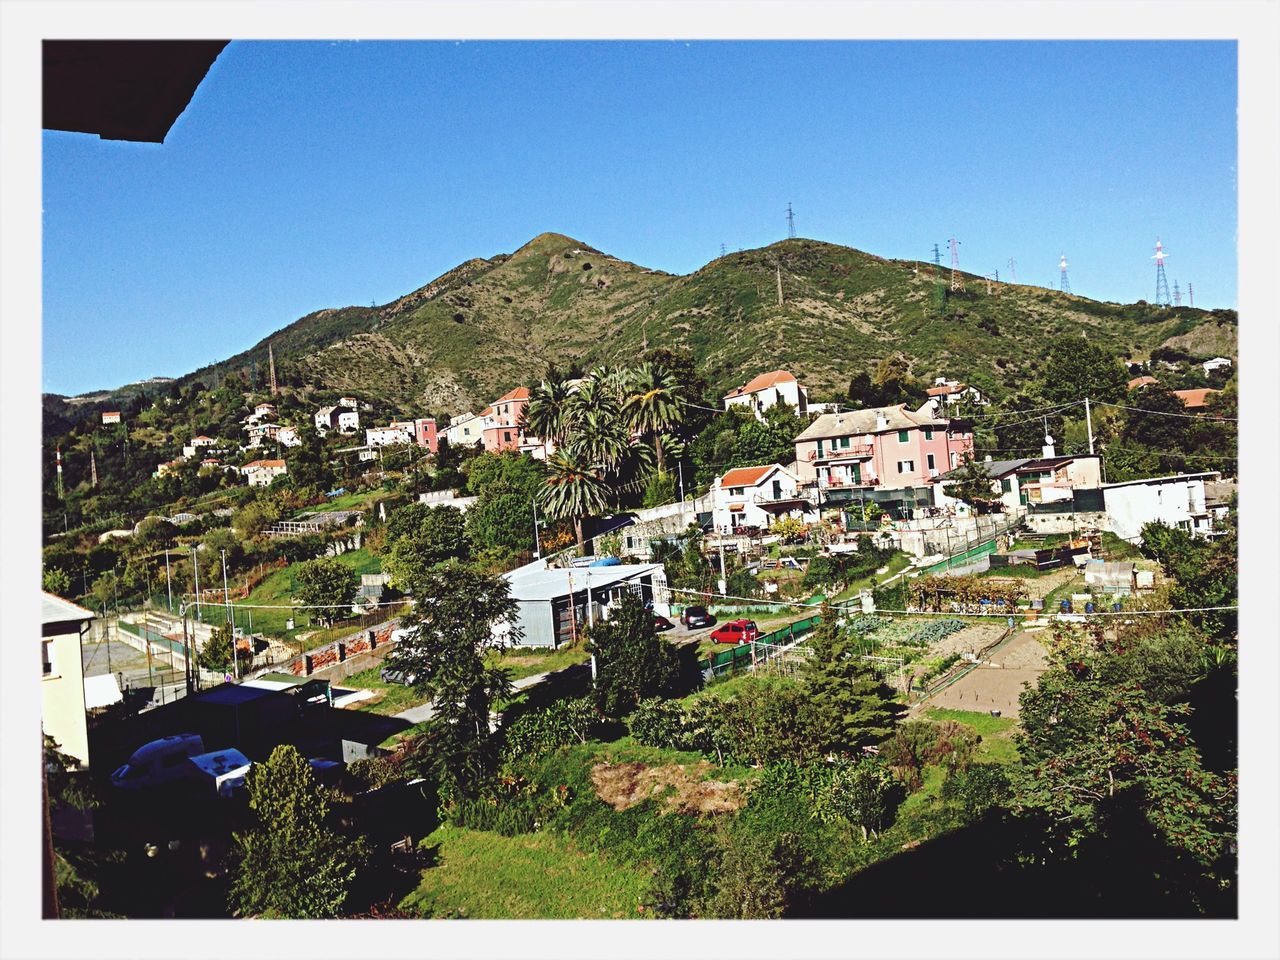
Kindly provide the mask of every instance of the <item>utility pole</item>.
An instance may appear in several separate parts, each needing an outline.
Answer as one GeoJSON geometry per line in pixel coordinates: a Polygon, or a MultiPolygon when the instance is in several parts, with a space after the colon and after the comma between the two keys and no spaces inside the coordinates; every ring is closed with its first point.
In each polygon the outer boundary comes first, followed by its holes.
{"type": "Polygon", "coordinates": [[[794,219],[794,215],[790,201],[787,208],[788,238],[793,240],[796,236],[794,219]]]}
{"type": "Polygon", "coordinates": [[[532,501],[533,512],[534,538],[534,547],[535,559],[540,559],[540,541],[536,503],[536,499],[532,501]]]}
{"type": "Polygon", "coordinates": [[[193,582],[195,595],[196,609],[196,618],[197,622],[201,622],[200,590],[198,576],[198,562],[197,547],[193,546],[192,550],[193,568],[193,582]]]}
{"type": "Polygon", "coordinates": [[[719,594],[724,595],[727,591],[727,584],[725,558],[723,539],[721,538],[718,543],[719,549],[720,570],[719,589],[719,594]]]}
{"type": "Polygon", "coordinates": [[[226,613],[226,623],[231,626],[231,638],[233,674],[238,680],[238,659],[234,620],[230,603],[225,555],[225,549],[221,549],[222,568],[224,583],[224,601],[226,613]]]}
{"type": "Polygon", "coordinates": [[[684,502],[685,496],[683,478],[683,465],[682,461],[677,461],[681,503],[684,502]]]}
{"type": "Polygon", "coordinates": [[[172,613],[172,597],[169,550],[165,549],[165,556],[166,582],[168,596],[167,603],[169,612],[172,613]]]}
{"type": "Polygon", "coordinates": [[[1090,399],[1086,396],[1085,401],[1086,419],[1088,438],[1089,451],[1090,455],[1094,455],[1094,438],[1092,428],[1091,416],[1090,399]]]}

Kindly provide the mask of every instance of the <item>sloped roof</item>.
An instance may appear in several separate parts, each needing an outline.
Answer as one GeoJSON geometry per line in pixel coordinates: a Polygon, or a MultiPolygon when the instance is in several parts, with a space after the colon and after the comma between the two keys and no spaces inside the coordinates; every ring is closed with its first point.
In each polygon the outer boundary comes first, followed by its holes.
{"type": "Polygon", "coordinates": [[[516,400],[528,400],[530,396],[529,388],[522,386],[510,391],[498,399],[495,403],[499,403],[516,400]]]}
{"type": "Polygon", "coordinates": [[[1127,384],[1126,391],[1132,391],[1140,387],[1147,386],[1153,384],[1157,384],[1160,382],[1154,377],[1149,375],[1145,375],[1130,380],[1127,384]]]}
{"type": "Polygon", "coordinates": [[[723,398],[728,399],[752,393],[772,387],[779,383],[797,382],[796,377],[784,370],[776,370],[761,374],[727,394],[723,398]]]}
{"type": "MultiPolygon", "coordinates": [[[[982,467],[990,479],[1000,479],[1013,473],[1025,465],[1031,462],[1028,458],[1000,461],[978,461],[978,466],[982,467]]],[[[958,467],[942,475],[941,479],[946,480],[959,474],[964,468],[958,467]]]]}
{"type": "Polygon", "coordinates": [[[1095,459],[1100,459],[1100,455],[1094,454],[1082,454],[1078,455],[1060,456],[1027,460],[1021,466],[1017,468],[1018,472],[1036,472],[1068,464],[1076,460],[1095,459]]]}
{"type": "Polygon", "coordinates": [[[868,434],[929,426],[945,426],[948,421],[935,417],[928,412],[930,405],[926,402],[918,411],[908,411],[905,404],[839,413],[821,415],[800,434],[795,438],[797,442],[822,438],[847,436],[857,434],[868,434]],[[882,414],[886,422],[885,426],[877,426],[877,417],[882,414]]]}
{"type": "Polygon", "coordinates": [[[242,469],[246,470],[258,468],[282,468],[286,466],[285,460],[280,459],[265,459],[261,460],[257,460],[246,463],[242,469]]]}
{"type": "Polygon", "coordinates": [[[926,392],[928,396],[940,396],[963,391],[969,389],[967,384],[961,382],[950,385],[941,385],[929,388],[926,392]]]}
{"type": "Polygon", "coordinates": [[[760,466],[739,468],[732,469],[721,477],[721,487],[753,486],[759,483],[771,472],[781,468],[776,464],[760,466]]]}
{"type": "MultiPolygon", "coordinates": [[[[69,624],[75,625],[95,617],[93,612],[53,594],[42,591],[42,623],[45,628],[58,625],[69,624]]],[[[48,635],[50,631],[46,629],[44,634],[48,635]]]]}
{"type": "Polygon", "coordinates": [[[1220,391],[1208,388],[1193,389],[1173,391],[1175,395],[1181,399],[1185,407],[1190,409],[1202,408],[1206,406],[1209,395],[1220,391]]]}

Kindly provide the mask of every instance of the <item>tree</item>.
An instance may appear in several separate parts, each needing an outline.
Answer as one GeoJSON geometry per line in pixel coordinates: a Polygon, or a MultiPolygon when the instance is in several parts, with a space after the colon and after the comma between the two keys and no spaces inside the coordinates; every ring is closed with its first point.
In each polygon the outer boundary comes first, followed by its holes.
{"type": "Polygon", "coordinates": [[[267,761],[252,765],[246,779],[250,807],[256,819],[255,828],[233,835],[237,862],[229,892],[229,904],[242,915],[302,919],[333,918],[340,914],[353,886],[364,850],[363,841],[343,839],[327,825],[329,807],[308,763],[296,747],[286,744],[275,747],[267,761]]]}
{"type": "Polygon", "coordinates": [[[1051,342],[1045,352],[1041,383],[1041,393],[1051,403],[1069,403],[1082,400],[1086,397],[1099,402],[1118,403],[1124,401],[1129,376],[1122,363],[1108,350],[1080,336],[1062,336],[1051,342]]]}
{"type": "Polygon", "coordinates": [[[655,696],[669,696],[675,694],[680,674],[679,656],[674,647],[655,633],[653,614],[645,608],[638,594],[628,591],[614,605],[610,620],[597,622],[589,631],[589,648],[596,660],[597,670],[595,689],[596,701],[602,713],[611,717],[622,717],[634,710],[640,700],[655,696]]]}
{"type": "Polygon", "coordinates": [[[998,499],[998,494],[994,493],[992,479],[983,465],[966,454],[961,466],[951,474],[951,478],[946,486],[946,492],[949,496],[962,501],[972,507],[985,506],[998,499]]]}
{"type": "Polygon", "coordinates": [[[645,363],[629,377],[629,394],[622,406],[622,414],[632,428],[643,435],[651,437],[654,443],[658,472],[665,473],[666,464],[661,435],[679,425],[683,419],[684,398],[680,392],[678,383],[673,374],[658,364],[645,363]]]}
{"type": "Polygon", "coordinates": [[[563,444],[570,421],[571,405],[571,392],[566,378],[561,377],[554,369],[548,371],[548,376],[534,386],[530,393],[529,402],[523,410],[521,428],[536,436],[553,442],[558,446],[563,444]]]}
{"type": "Polygon", "coordinates": [[[302,604],[321,608],[313,614],[323,622],[332,623],[345,608],[349,608],[359,588],[359,578],[353,569],[335,558],[319,558],[301,563],[295,576],[296,596],[302,604]]]}
{"type": "MultiPolygon", "coordinates": [[[[232,623],[228,621],[213,628],[210,637],[198,650],[197,661],[200,667],[213,671],[225,672],[231,670],[234,641],[234,632],[232,623]]],[[[252,655],[249,651],[236,648],[235,655],[243,667],[252,661],[252,655]]]]}
{"type": "Polygon", "coordinates": [[[820,612],[820,620],[807,645],[811,651],[807,671],[807,681],[810,697],[824,719],[823,748],[842,753],[852,753],[864,746],[877,744],[890,736],[903,709],[892,700],[892,692],[870,665],[861,659],[853,641],[840,627],[836,610],[829,602],[824,602],[820,612]]]}
{"type": "Polygon", "coordinates": [[[828,809],[861,830],[864,841],[890,823],[902,798],[902,793],[882,764],[869,758],[863,758],[853,762],[845,761],[834,766],[825,790],[825,799],[828,809]]]}
{"type": "Polygon", "coordinates": [[[324,452],[321,438],[309,420],[304,420],[298,431],[299,446],[292,447],[286,455],[288,475],[298,487],[313,486],[322,490],[330,488],[333,481],[333,473],[324,452]]]}
{"type": "Polygon", "coordinates": [[[608,508],[608,494],[599,467],[575,453],[558,451],[547,460],[549,474],[544,487],[538,496],[538,501],[549,518],[555,520],[569,520],[573,522],[578,545],[581,550],[585,544],[583,521],[586,517],[603,513],[608,508]]]}
{"type": "Polygon", "coordinates": [[[677,498],[677,486],[676,477],[670,473],[654,472],[650,476],[646,484],[643,495],[642,506],[647,508],[665,505],[674,502],[677,498]]]}
{"type": "Polygon", "coordinates": [[[505,670],[486,667],[484,653],[494,642],[495,633],[504,634],[508,644],[518,644],[522,638],[516,621],[517,604],[510,597],[508,580],[483,574],[453,559],[426,569],[411,585],[419,600],[403,623],[409,631],[389,658],[396,668],[413,677],[415,690],[433,702],[434,713],[423,736],[428,767],[439,780],[441,795],[448,802],[474,797],[496,761],[496,744],[491,728],[490,712],[496,699],[510,694],[511,686],[505,670]]]}
{"type": "Polygon", "coordinates": [[[398,590],[405,590],[432,568],[449,560],[470,561],[471,545],[467,537],[465,517],[461,511],[452,506],[430,507],[415,502],[394,511],[388,519],[383,567],[398,590]]]}
{"type": "Polygon", "coordinates": [[[66,597],[70,592],[71,586],[71,579],[68,573],[62,569],[54,567],[44,569],[42,576],[42,589],[46,592],[66,597]]]}

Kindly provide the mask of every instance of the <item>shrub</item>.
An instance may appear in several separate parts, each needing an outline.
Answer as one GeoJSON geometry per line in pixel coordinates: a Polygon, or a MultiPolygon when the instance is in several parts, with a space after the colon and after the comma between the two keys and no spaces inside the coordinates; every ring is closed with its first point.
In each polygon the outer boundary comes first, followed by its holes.
{"type": "Polygon", "coordinates": [[[546,708],[523,715],[511,725],[504,735],[503,758],[508,762],[523,757],[536,756],[570,743],[585,743],[593,730],[600,723],[600,716],[590,697],[556,700],[546,708]]]}
{"type": "Polygon", "coordinates": [[[991,808],[1002,804],[1012,794],[1008,774],[1001,766],[994,764],[978,764],[950,777],[944,782],[941,793],[944,800],[958,804],[969,818],[975,818],[991,808]]]}
{"type": "Polygon", "coordinates": [[[639,702],[635,710],[625,720],[632,736],[639,742],[645,745],[660,748],[683,748],[686,739],[688,723],[685,711],[678,702],[656,698],[649,698],[639,702]]]}

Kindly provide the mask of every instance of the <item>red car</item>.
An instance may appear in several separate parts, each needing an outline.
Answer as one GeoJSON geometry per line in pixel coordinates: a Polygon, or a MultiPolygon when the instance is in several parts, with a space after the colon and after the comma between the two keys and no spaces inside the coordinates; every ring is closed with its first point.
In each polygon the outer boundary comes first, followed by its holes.
{"type": "Polygon", "coordinates": [[[746,619],[740,619],[724,623],[711,632],[710,639],[716,643],[741,644],[750,643],[757,639],[759,632],[754,621],[746,619]]]}
{"type": "Polygon", "coordinates": [[[655,632],[663,632],[674,628],[674,624],[668,618],[654,613],[654,626],[655,632]]]}

